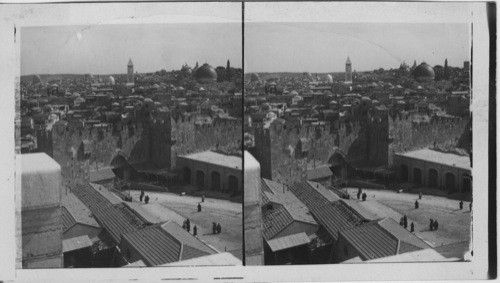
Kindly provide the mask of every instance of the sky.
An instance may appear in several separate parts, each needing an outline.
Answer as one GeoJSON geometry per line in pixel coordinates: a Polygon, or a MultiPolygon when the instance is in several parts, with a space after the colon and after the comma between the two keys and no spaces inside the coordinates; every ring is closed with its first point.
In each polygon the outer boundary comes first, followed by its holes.
{"type": "Polygon", "coordinates": [[[463,66],[463,61],[470,60],[470,29],[473,18],[474,4],[465,2],[346,2],[250,2],[245,4],[245,72],[344,72],[346,58],[350,57],[353,70],[362,71],[369,71],[380,68],[397,68],[404,61],[411,66],[415,59],[418,64],[425,60],[430,65],[443,65],[446,58],[451,66],[463,66]]]}
{"type": "Polygon", "coordinates": [[[416,59],[418,65],[424,61],[431,65],[443,65],[447,57],[449,66],[463,66],[464,61],[470,60],[470,26],[465,23],[333,23],[317,22],[313,23],[295,22],[254,22],[245,24],[245,72],[340,72],[344,71],[346,59],[350,58],[353,70],[366,71],[382,68],[386,69],[397,68],[403,61],[411,66],[416,59]]]}
{"type": "Polygon", "coordinates": [[[185,62],[193,68],[197,60],[200,65],[207,63],[214,67],[225,66],[228,59],[233,67],[242,67],[242,56],[241,23],[233,22],[226,23],[181,23],[143,24],[126,24],[71,26],[50,26],[22,27],[21,31],[20,58],[22,75],[41,74],[107,74],[126,73],[127,64],[130,57],[134,64],[134,71],[143,72],[154,72],[162,69],[171,70],[179,70],[185,62]]]}

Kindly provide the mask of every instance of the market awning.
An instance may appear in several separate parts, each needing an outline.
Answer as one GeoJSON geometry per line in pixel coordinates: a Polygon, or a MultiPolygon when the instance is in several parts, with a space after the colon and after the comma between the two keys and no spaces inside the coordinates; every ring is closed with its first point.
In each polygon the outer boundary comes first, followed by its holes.
{"type": "Polygon", "coordinates": [[[276,252],[282,250],[299,246],[307,244],[310,242],[309,238],[306,233],[302,232],[300,233],[294,234],[274,239],[267,241],[267,243],[272,251],[272,252],[276,252]]]}
{"type": "Polygon", "coordinates": [[[68,239],[63,240],[63,253],[90,247],[92,246],[92,242],[88,236],[86,235],[82,235],[84,236],[80,236],[68,239]]]}

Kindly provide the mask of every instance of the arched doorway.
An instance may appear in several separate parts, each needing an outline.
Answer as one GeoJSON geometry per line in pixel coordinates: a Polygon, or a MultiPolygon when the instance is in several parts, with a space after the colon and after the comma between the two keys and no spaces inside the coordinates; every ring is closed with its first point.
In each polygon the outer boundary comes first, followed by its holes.
{"type": "Polygon", "coordinates": [[[234,193],[239,191],[239,183],[238,178],[233,175],[229,175],[228,180],[228,187],[230,192],[234,193]]]}
{"type": "Polygon", "coordinates": [[[205,180],[205,173],[203,171],[199,170],[197,171],[196,172],[196,185],[201,188],[203,188],[205,184],[204,182],[205,180]]]}
{"type": "Polygon", "coordinates": [[[211,183],[212,181],[211,188],[213,190],[220,191],[221,189],[221,176],[219,172],[215,171],[214,170],[211,174],[211,183]]]}
{"type": "Polygon", "coordinates": [[[185,183],[190,184],[191,184],[191,169],[188,167],[184,167],[183,170],[183,179],[185,183]]]}
{"type": "Polygon", "coordinates": [[[413,182],[416,184],[422,184],[422,172],[420,168],[416,167],[414,167],[413,170],[413,182]]]}
{"type": "Polygon", "coordinates": [[[406,182],[408,181],[408,167],[405,165],[401,165],[401,179],[406,182]]]}
{"type": "Polygon", "coordinates": [[[343,156],[343,155],[338,152],[335,152],[330,158],[328,162],[331,170],[335,179],[343,179],[347,178],[347,164],[343,156]]]}
{"type": "Polygon", "coordinates": [[[471,176],[467,174],[463,174],[462,177],[462,192],[466,193],[470,193],[471,191],[471,176]]]}
{"type": "Polygon", "coordinates": [[[438,173],[436,169],[429,169],[428,174],[428,186],[430,187],[437,188],[438,186],[438,173]]]}
{"type": "Polygon", "coordinates": [[[117,178],[125,180],[130,180],[130,171],[128,162],[124,156],[120,154],[113,158],[113,159],[110,164],[110,167],[117,178]]]}
{"type": "Polygon", "coordinates": [[[451,191],[456,189],[455,179],[455,175],[452,173],[449,172],[445,174],[445,184],[446,190],[447,190],[451,191]]]}

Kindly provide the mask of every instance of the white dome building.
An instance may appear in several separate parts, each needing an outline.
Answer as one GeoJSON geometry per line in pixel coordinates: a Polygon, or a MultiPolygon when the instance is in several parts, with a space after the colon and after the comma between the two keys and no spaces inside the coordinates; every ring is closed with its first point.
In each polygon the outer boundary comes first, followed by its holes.
{"type": "Polygon", "coordinates": [[[109,76],[107,82],[111,85],[115,85],[115,80],[113,76],[109,76]]]}

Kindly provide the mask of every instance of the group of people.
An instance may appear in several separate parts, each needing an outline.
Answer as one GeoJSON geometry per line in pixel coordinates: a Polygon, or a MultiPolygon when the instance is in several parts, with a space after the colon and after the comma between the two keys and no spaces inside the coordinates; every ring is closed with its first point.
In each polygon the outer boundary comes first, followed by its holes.
{"type": "Polygon", "coordinates": [[[438,230],[439,224],[437,220],[430,219],[429,228],[431,231],[436,230],[438,230]]]}
{"type": "MultiPolygon", "coordinates": [[[[405,214],[402,218],[401,216],[400,225],[403,226],[406,230],[408,226],[408,219],[406,215],[405,214]]],[[[414,232],[415,226],[413,222],[411,222],[410,227],[410,232],[414,232]]]]}
{"type": "Polygon", "coordinates": [[[221,227],[220,223],[217,223],[217,225],[214,221],[213,224],[212,228],[213,234],[220,234],[221,232],[221,227]]]}
{"type": "Polygon", "coordinates": [[[367,196],[366,193],[362,192],[362,189],[360,188],[358,188],[357,197],[358,201],[360,198],[361,197],[363,201],[366,201],[367,196]]]}
{"type": "MultiPolygon", "coordinates": [[[[190,232],[191,224],[189,219],[186,219],[183,223],[183,229],[185,229],[189,232],[190,232]]],[[[193,228],[193,236],[197,236],[197,231],[198,233],[197,229],[198,231],[196,224],[193,228]]]]}
{"type": "Polygon", "coordinates": [[[139,198],[141,203],[144,197],[144,200],[147,205],[149,201],[149,199],[150,199],[148,195],[145,196],[145,194],[143,190],[141,190],[141,193],[139,198]]]}

